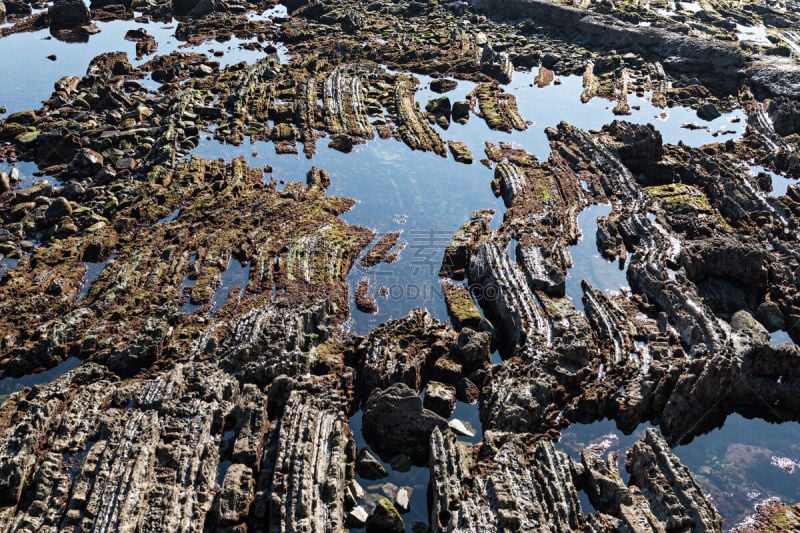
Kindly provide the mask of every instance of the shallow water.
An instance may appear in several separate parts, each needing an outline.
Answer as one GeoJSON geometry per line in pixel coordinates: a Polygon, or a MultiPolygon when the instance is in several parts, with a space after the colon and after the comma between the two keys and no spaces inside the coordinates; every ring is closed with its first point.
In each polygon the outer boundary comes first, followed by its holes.
{"type": "Polygon", "coordinates": [[[761,166],[755,165],[748,165],[748,169],[751,175],[756,176],[762,172],[767,173],[771,178],[773,192],[768,193],[768,196],[773,197],[777,197],[786,195],[789,185],[798,183],[798,180],[790,178],[774,172],[761,166]]]}
{"type": "Polygon", "coordinates": [[[112,255],[108,260],[97,263],[84,263],[87,270],[82,280],[82,284],[77,299],[79,302],[85,298],[89,291],[92,285],[98,278],[110,261],[113,261],[115,255],[112,255]]]}
{"type": "Polygon", "coordinates": [[[8,396],[25,388],[49,383],[66,373],[75,368],[81,364],[81,360],[75,357],[69,357],[53,368],[37,373],[15,378],[8,377],[0,379],[0,405],[9,397],[8,396]]]}
{"type": "MultiPolygon", "coordinates": [[[[344,154],[327,147],[327,139],[319,139],[317,154],[311,161],[300,155],[276,155],[271,143],[246,144],[237,148],[204,138],[193,154],[208,158],[245,156],[252,167],[272,166],[268,179],[302,181],[313,165],[331,173],[330,194],[354,198],[360,203],[341,217],[347,222],[376,230],[377,238],[389,231],[403,231],[400,242],[408,243],[395,264],[380,264],[367,271],[356,265],[347,278],[352,289],[361,277],[368,276],[380,310],[371,316],[356,310],[351,289],[351,329],[362,334],[388,319],[402,316],[415,307],[427,307],[437,319],[448,319],[439,287],[438,271],[445,246],[474,209],[494,208],[498,212],[491,226],[496,229],[502,219],[503,205],[489,190],[493,172],[477,162],[484,156],[484,142],[510,142],[545,160],[550,151],[544,130],[564,120],[577,127],[596,130],[615,119],[654,124],[668,144],[680,142],[693,146],[739,137],[745,129],[745,115],[740,109],[710,122],[702,122],[690,108],[657,109],[650,104],[649,96],[628,95],[633,114],[619,118],[612,113],[615,102],[597,98],[581,105],[582,79],[578,76],[561,76],[561,84],[540,88],[531,85],[536,72],[516,72],[513,82],[503,88],[516,96],[522,118],[530,122],[527,131],[508,133],[493,131],[473,112],[467,125],[452,123],[447,130],[433,126],[444,140],[463,140],[471,149],[475,163],[467,166],[429,153],[415,152],[399,141],[377,139],[355,147],[354,153],[344,154]],[[687,123],[700,123],[709,129],[691,130],[680,127],[687,123]],[[380,286],[388,289],[388,298],[375,295],[380,286]]],[[[798,424],[773,425],[732,415],[725,426],[675,450],[722,509],[727,526],[753,508],[744,488],[759,496],[776,495],[791,501],[800,500],[797,479],[786,469],[800,459],[798,424]],[[719,457],[733,457],[732,461],[719,463],[719,457]]],[[[55,81],[66,75],[83,75],[92,57],[104,51],[125,51],[135,66],[155,56],[135,60],[135,43],[123,39],[126,30],[143,27],[157,39],[159,56],[175,50],[205,53],[223,66],[241,61],[256,62],[265,53],[240,49],[245,40],[233,39],[225,43],[211,42],[183,49],[173,35],[178,22],[141,24],[130,21],[96,23],[102,33],[91,36],[88,44],[58,42],[46,30],[3,38],[0,64],[5,80],[0,86],[0,106],[7,106],[7,112],[38,108],[51,95],[55,81]],[[226,52],[222,58],[212,57],[212,49],[226,52]],[[54,63],[46,58],[50,53],[58,56],[54,63]]],[[[597,217],[609,214],[610,206],[590,206],[577,217],[584,238],[569,250],[574,264],[567,275],[567,294],[583,312],[581,278],[604,292],[628,286],[624,271],[601,257],[596,246],[597,217]]],[[[563,432],[559,446],[573,455],[588,444],[624,451],[644,433],[644,424],[632,436],[621,435],[610,420],[584,426],[575,424],[563,432]]],[[[397,472],[384,462],[390,477],[377,482],[358,479],[368,492],[380,493],[383,482],[412,487],[411,511],[403,517],[408,531],[413,520],[427,523],[428,468],[413,467],[407,472],[397,472]]],[[[72,357],[49,371],[16,379],[0,378],[0,398],[26,386],[50,382],[81,363],[72,357]]],[[[215,294],[211,314],[224,304],[233,285],[245,287],[250,267],[232,260],[215,294]]],[[[423,108],[429,99],[445,95],[453,101],[466,99],[476,84],[460,80],[457,89],[441,95],[429,91],[430,78],[418,75],[422,83],[415,99],[423,108]]],[[[476,428],[475,438],[458,437],[465,442],[478,442],[483,437],[477,406],[458,402],[453,416],[476,428]]],[[[36,165],[17,162],[21,175],[20,188],[34,184],[36,165]]],[[[106,263],[86,266],[89,270],[80,298],[84,297],[106,263]]],[[[349,419],[359,448],[366,446],[361,430],[361,411],[349,419]]],[[[786,179],[773,175],[774,195],[785,194],[786,179]]],[[[279,7],[252,17],[286,17],[285,8],[279,7]]],[[[791,340],[780,330],[772,335],[773,344],[791,340]]],[[[17,264],[13,258],[0,260],[0,272],[17,264]]],[[[278,55],[283,63],[290,59],[286,48],[278,45],[278,55]]],[[[198,308],[187,301],[180,310],[189,314],[198,308]]],[[[178,209],[156,223],[167,223],[180,214],[178,209]]],[[[145,87],[156,90],[158,83],[145,80],[145,87]]],[[[584,494],[580,496],[587,512],[591,511],[584,494]]],[[[187,276],[181,287],[195,285],[187,276]]],[[[224,477],[226,462],[221,463],[219,474],[224,477]]],[[[501,362],[495,351],[491,362],[501,362]]]]}
{"type": "MultiPolygon", "coordinates": [[[[387,471],[388,476],[378,480],[367,480],[356,475],[356,480],[365,490],[369,494],[388,496],[382,489],[382,485],[389,483],[399,487],[408,487],[412,488],[410,500],[410,511],[403,516],[407,532],[411,532],[411,525],[413,521],[417,521],[428,524],[427,491],[430,475],[428,467],[411,466],[409,470],[404,472],[393,469],[389,462],[393,458],[381,458],[375,451],[370,450],[387,471]]],[[[369,447],[364,439],[361,429],[362,412],[358,410],[348,421],[359,451],[369,447]]],[[[350,531],[364,531],[364,529],[354,529],[350,531]]]]}
{"type": "MultiPolygon", "coordinates": [[[[695,438],[688,444],[675,447],[673,452],[691,472],[705,494],[709,495],[723,519],[725,528],[729,529],[753,513],[755,504],[769,497],[776,497],[787,503],[800,502],[800,423],[790,422],[775,424],[758,419],[747,419],[737,414],[731,414],[722,427],[695,438]]],[[[644,431],[651,424],[642,424],[630,435],[622,434],[611,419],[588,424],[573,424],[563,431],[558,447],[575,459],[579,459],[581,449],[588,447],[604,452],[617,451],[620,455],[618,466],[623,479],[627,482],[630,478],[624,466],[626,452],[634,442],[644,437],[644,431]]]]}
{"type": "Polygon", "coordinates": [[[776,330],[770,334],[770,343],[773,345],[778,345],[786,343],[794,344],[794,342],[791,338],[787,331],[783,330],[776,330]]]}
{"type": "Polygon", "coordinates": [[[618,292],[622,289],[629,289],[625,269],[620,269],[618,261],[607,261],[598,251],[596,239],[598,217],[607,217],[611,211],[611,206],[606,204],[591,205],[579,213],[577,220],[582,236],[577,244],[568,248],[573,261],[573,266],[568,269],[565,281],[566,294],[572,301],[574,305],[579,311],[584,312],[583,293],[580,281],[585,280],[595,288],[605,292],[614,291],[618,292]]]}
{"type": "MultiPolygon", "coordinates": [[[[415,152],[399,141],[377,139],[355,147],[353,153],[345,154],[329,148],[327,138],[317,142],[317,153],[311,161],[300,155],[274,155],[274,145],[260,142],[236,147],[203,137],[193,155],[209,158],[225,157],[226,161],[243,154],[252,167],[272,166],[271,176],[277,180],[304,181],[307,173],[313,166],[327,170],[331,176],[329,194],[357,199],[359,203],[341,217],[347,223],[367,227],[377,232],[376,240],[389,231],[402,231],[400,242],[408,243],[397,262],[389,265],[382,263],[366,270],[356,263],[348,277],[352,289],[363,276],[370,278],[372,294],[376,297],[379,309],[377,314],[365,314],[355,308],[354,293],[351,289],[352,331],[365,333],[386,320],[403,316],[416,307],[425,307],[440,320],[447,320],[447,314],[439,283],[438,273],[445,248],[456,230],[469,219],[470,214],[477,209],[502,209],[502,201],[493,197],[490,188],[493,172],[479,164],[465,165],[428,152],[415,152]],[[377,289],[382,286],[387,288],[388,296],[377,296],[377,289]]],[[[495,219],[496,226],[502,220],[499,215],[495,219]]]]}
{"type": "MultiPolygon", "coordinates": [[[[35,32],[10,35],[2,39],[2,52],[0,56],[0,70],[3,74],[3,82],[0,86],[0,107],[5,106],[8,113],[29,109],[38,109],[52,94],[55,82],[65,76],[83,76],[93,56],[103,52],[119,51],[126,52],[132,65],[137,66],[159,55],[167,55],[173,51],[205,53],[211,61],[218,61],[222,67],[243,61],[253,63],[265,56],[263,51],[242,49],[240,45],[253,40],[233,38],[223,43],[212,41],[196,46],[187,46],[173,36],[179,21],[173,19],[171,23],[140,23],[128,21],[95,22],[101,33],[90,36],[88,43],[70,43],[59,41],[51,36],[48,29],[35,32]],[[135,50],[136,43],[124,39],[127,30],[143,28],[153,35],[158,45],[156,53],[137,60],[135,50]],[[222,57],[212,56],[212,50],[225,52],[222,57]],[[56,55],[55,62],[46,57],[52,54],[56,55]],[[93,51],[87,55],[87,48],[93,51]],[[27,61],[19,61],[22,56],[27,61]]],[[[276,46],[282,62],[288,61],[288,52],[285,46],[276,46]]],[[[154,82],[145,85],[152,89],[159,85],[154,82]]]]}

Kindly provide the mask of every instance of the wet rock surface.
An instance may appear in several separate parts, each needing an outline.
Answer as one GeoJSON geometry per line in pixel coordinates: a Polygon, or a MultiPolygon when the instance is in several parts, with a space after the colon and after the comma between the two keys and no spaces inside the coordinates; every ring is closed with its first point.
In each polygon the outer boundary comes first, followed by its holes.
{"type": "MultiPolygon", "coordinates": [[[[0,2],[0,40],[47,28],[59,41],[91,41],[104,22],[136,19],[124,39],[135,43],[136,60],[121,51],[87,55],[87,69],[59,79],[41,108],[2,110],[0,155],[10,163],[31,164],[46,181],[23,181],[17,168],[0,172],[0,526],[8,530],[96,530],[409,531],[628,531],[722,530],[714,503],[672,450],[739,413],[776,422],[800,420],[800,351],[791,343],[771,345],[770,331],[800,338],[797,235],[800,192],[791,184],[784,195],[769,195],[775,176],[748,171],[750,164],[786,176],[798,176],[797,10],[704,1],[702,8],[591,3],[580,8],[543,0],[460,2],[287,2],[271,16],[261,16],[271,2],[82,3],[66,0],[47,5],[0,2]],[[316,157],[322,141],[349,159],[372,143],[391,142],[461,169],[484,156],[487,202],[431,250],[447,314],[407,309],[360,335],[347,330],[353,306],[368,314],[389,306],[379,271],[418,251],[405,231],[365,228],[344,221],[359,199],[339,196],[334,173],[315,166],[286,182],[269,166],[255,169],[244,156],[227,160],[194,155],[203,143],[245,147],[304,160],[316,157]],[[510,81],[552,90],[570,75],[582,76],[581,102],[607,97],[614,115],[629,115],[634,95],[644,95],[660,112],[688,105],[697,119],[714,123],[734,108],[745,111],[745,135],[699,147],[666,143],[659,127],[618,120],[592,131],[563,122],[543,125],[550,153],[540,159],[518,141],[538,127],[523,111],[524,97],[510,81]],[[626,433],[647,422],[657,425],[625,452],[625,481],[616,455],[588,448],[575,460],[555,444],[564,427],[606,418],[626,433]],[[579,241],[590,241],[599,261],[611,261],[628,283],[608,288],[602,276],[575,281],[579,241]],[[260,58],[238,64],[207,48],[235,39],[260,58]],[[579,212],[602,205],[609,209],[589,232],[578,223],[579,212]],[[173,37],[187,48],[172,50],[151,21],[168,24],[177,16],[173,37]],[[766,41],[736,40],[737,26],[765,27],[766,41]],[[395,475],[421,471],[430,476],[412,490],[395,475]],[[27,387],[9,384],[44,371],[51,378],[27,387]],[[492,192],[507,210],[489,209],[492,192]],[[360,411],[361,428],[348,421],[360,411]]],[[[763,504],[742,531],[795,530],[798,512],[791,502],[763,504]]]]}

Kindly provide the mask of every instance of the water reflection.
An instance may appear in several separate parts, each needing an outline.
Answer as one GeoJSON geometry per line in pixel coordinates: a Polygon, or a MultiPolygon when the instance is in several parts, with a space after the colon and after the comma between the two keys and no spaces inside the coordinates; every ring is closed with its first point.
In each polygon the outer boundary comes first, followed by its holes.
{"type": "Polygon", "coordinates": [[[568,270],[565,281],[566,294],[572,301],[574,305],[579,311],[584,312],[583,293],[580,281],[585,280],[598,290],[607,291],[618,291],[622,288],[629,289],[625,271],[620,269],[616,261],[607,261],[598,250],[596,241],[598,217],[607,217],[611,211],[611,206],[606,204],[590,206],[579,213],[577,220],[582,236],[577,244],[568,248],[573,264],[568,270]]]}

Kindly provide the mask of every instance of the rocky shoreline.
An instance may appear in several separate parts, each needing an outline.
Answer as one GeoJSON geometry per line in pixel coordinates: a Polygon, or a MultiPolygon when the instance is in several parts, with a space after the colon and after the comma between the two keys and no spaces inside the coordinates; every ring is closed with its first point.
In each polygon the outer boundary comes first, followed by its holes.
{"type": "MultiPolygon", "coordinates": [[[[129,21],[137,59],[110,49],[88,60],[85,74],[62,77],[40,109],[2,109],[0,155],[9,165],[0,182],[0,530],[285,531],[722,531],[723,519],[698,476],[673,449],[721,425],[734,413],[778,423],[800,421],[800,351],[793,343],[771,344],[770,332],[783,331],[800,340],[800,297],[798,293],[800,185],[773,195],[773,179],[800,177],[800,113],[795,11],[748,3],[743,7],[704,1],[702,10],[658,13],[643,4],[584,3],[581,7],[543,0],[479,1],[314,1],[256,2],[209,0],[158,3],[151,0],[35,3],[0,0],[0,42],[46,29],[53,38],[89,46],[105,21],[129,21]],[[348,329],[348,318],[393,304],[379,271],[418,253],[411,232],[380,230],[344,221],[360,199],[336,195],[336,176],[317,166],[287,182],[271,166],[251,166],[246,155],[265,142],[280,156],[313,161],[330,148],[350,159],[366,145],[387,140],[460,168],[485,165],[487,208],[466,213],[462,226],[433,251],[433,274],[448,316],[414,308],[359,333],[348,329]],[[552,88],[570,75],[582,76],[581,102],[606,98],[618,118],[595,130],[570,125],[569,114],[543,129],[550,151],[546,161],[522,144],[502,141],[540,127],[526,117],[509,83],[526,75],[531,87],[552,88]],[[630,120],[635,95],[662,111],[687,107],[704,123],[737,109],[747,117],[742,136],[711,137],[702,147],[666,143],[657,126],[630,120]],[[624,433],[654,424],[622,454],[585,447],[577,460],[557,447],[561,430],[608,418],[624,433]],[[575,279],[575,245],[584,238],[628,280],[622,291],[575,279]],[[235,38],[262,54],[258,62],[227,63],[207,50],[235,38]],[[771,39],[759,45],[731,40],[737,25],[765,23],[771,39]],[[175,21],[176,48],[166,51],[146,28],[175,21]],[[609,207],[592,234],[582,234],[579,213],[599,204],[609,207]],[[194,153],[208,142],[241,149],[241,157],[212,159],[194,153]],[[393,484],[391,474],[422,471],[422,488],[393,484]],[[429,101],[418,101],[426,88],[414,74],[431,76],[429,101]],[[453,139],[469,123],[482,138],[453,139]],[[35,165],[38,180],[21,178],[22,164],[35,165]],[[460,416],[459,405],[476,412],[474,424],[460,416]],[[467,82],[471,89],[451,101],[449,93],[467,82]],[[490,209],[492,192],[506,210],[490,209]],[[288,58],[272,43],[286,44],[288,58]]],[[[798,520],[797,501],[766,501],[739,531],[793,531],[798,520]]]]}

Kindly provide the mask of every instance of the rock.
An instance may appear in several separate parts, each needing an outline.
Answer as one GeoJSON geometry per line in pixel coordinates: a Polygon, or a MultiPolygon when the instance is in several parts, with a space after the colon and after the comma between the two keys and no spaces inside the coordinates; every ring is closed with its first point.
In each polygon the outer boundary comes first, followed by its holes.
{"type": "Polygon", "coordinates": [[[697,112],[697,116],[701,119],[707,121],[711,121],[721,116],[721,114],[714,104],[710,103],[705,103],[698,108],[697,112]]]}
{"type": "Polygon", "coordinates": [[[402,514],[408,513],[410,510],[410,488],[406,487],[400,487],[397,491],[394,500],[394,505],[397,510],[402,514]]]}
{"type": "Polygon", "coordinates": [[[731,319],[731,327],[733,331],[746,339],[747,344],[761,345],[769,343],[770,339],[769,331],[760,323],[756,319],[752,314],[744,310],[734,313],[731,319]]]}
{"type": "Polygon", "coordinates": [[[756,317],[768,331],[774,331],[786,328],[784,318],[779,306],[775,302],[767,301],[761,304],[760,304],[757,310],[756,317]]]}
{"type": "Polygon", "coordinates": [[[476,328],[480,326],[482,319],[480,312],[470,292],[464,285],[453,283],[442,278],[441,285],[443,294],[447,307],[448,313],[454,328],[459,329],[467,327],[476,328]]]}
{"type": "Polygon", "coordinates": [[[448,145],[455,161],[466,164],[472,164],[473,160],[472,154],[467,145],[460,141],[454,141],[450,140],[452,141],[448,141],[448,145]]]}
{"type": "Polygon", "coordinates": [[[68,200],[63,197],[58,197],[52,201],[52,202],[45,212],[45,218],[52,223],[57,221],[63,217],[71,215],[73,210],[68,200]]]}
{"type": "Polygon", "coordinates": [[[800,504],[789,505],[781,502],[777,499],[770,498],[756,504],[756,513],[748,517],[748,519],[745,523],[737,525],[735,529],[736,533],[759,533],[763,532],[786,533],[800,530],[800,504]]]}
{"type": "Polygon", "coordinates": [[[366,523],[369,517],[369,513],[367,511],[363,506],[360,505],[353,508],[348,514],[346,525],[352,528],[362,528],[366,526],[366,523]]]}
{"type": "Polygon", "coordinates": [[[634,124],[628,122],[615,120],[608,126],[603,127],[615,138],[613,139],[619,143],[616,148],[622,162],[634,172],[642,172],[649,168],[648,164],[660,161],[663,156],[663,142],[661,134],[651,124],[646,125],[634,124]]]}
{"type": "Polygon", "coordinates": [[[464,327],[459,334],[457,343],[453,349],[453,354],[457,361],[461,363],[465,373],[469,374],[475,370],[483,368],[487,366],[490,360],[491,354],[491,335],[487,332],[477,332],[469,328],[464,327]]]}
{"type": "Polygon", "coordinates": [[[213,0],[172,0],[172,5],[173,11],[176,15],[183,16],[201,17],[214,11],[217,3],[213,0]]]}
{"type": "Polygon", "coordinates": [[[456,80],[446,79],[435,79],[430,82],[430,88],[433,92],[440,93],[445,93],[454,90],[458,86],[458,82],[456,80]]]}
{"type": "Polygon", "coordinates": [[[357,350],[363,362],[359,372],[359,389],[363,399],[368,399],[375,389],[386,389],[397,383],[403,383],[415,391],[420,391],[431,363],[442,355],[449,352],[450,345],[455,339],[455,333],[443,324],[432,318],[426,310],[415,309],[405,317],[389,321],[372,331],[368,337],[362,341],[357,350]]]}
{"type": "Polygon", "coordinates": [[[344,153],[348,153],[352,151],[354,146],[352,138],[350,136],[342,134],[332,135],[329,144],[330,148],[337,150],[344,153]]]}
{"type": "Polygon", "coordinates": [[[390,453],[406,453],[418,464],[424,464],[428,457],[430,435],[434,428],[447,428],[447,422],[435,413],[423,408],[422,401],[416,392],[403,383],[398,383],[384,390],[375,390],[365,405],[362,422],[364,436],[367,441],[376,445],[380,451],[390,453]]]}
{"type": "Polygon", "coordinates": [[[405,529],[403,520],[399,513],[392,503],[387,498],[380,498],[377,503],[375,508],[369,517],[366,523],[366,533],[403,533],[405,529]]]}
{"type": "Polygon", "coordinates": [[[772,121],[775,132],[783,136],[791,135],[796,133],[800,133],[800,106],[796,98],[778,97],[771,101],[767,110],[772,121]]]}
{"type": "MultiPolygon", "coordinates": [[[[455,234],[452,240],[445,250],[439,275],[446,276],[458,280],[463,280],[466,275],[466,270],[472,255],[479,245],[489,233],[489,224],[494,214],[492,210],[480,210],[472,213],[469,222],[463,225],[455,234]]],[[[457,317],[472,315],[472,311],[462,313],[459,303],[468,303],[465,295],[456,301],[455,313],[457,317]]]]}
{"type": "MultiPolygon", "coordinates": [[[[445,158],[447,153],[446,145],[440,136],[428,123],[416,102],[414,97],[415,89],[408,77],[403,76],[399,79],[395,91],[395,102],[398,112],[398,125],[400,134],[404,142],[413,150],[431,151],[445,158]]],[[[449,100],[446,96],[439,100],[436,108],[443,117],[445,112],[449,115],[450,109],[449,100]]]]}
{"type": "Polygon", "coordinates": [[[548,440],[529,441],[522,435],[500,433],[485,435],[485,442],[490,443],[494,452],[491,460],[469,461],[467,451],[459,444],[454,433],[437,429],[432,433],[430,466],[431,474],[431,525],[434,531],[445,531],[457,529],[459,524],[470,524],[475,531],[538,531],[544,523],[550,531],[577,531],[583,524],[583,515],[578,498],[578,492],[573,483],[573,464],[567,455],[554,449],[553,444],[548,440]]]}
{"type": "Polygon", "coordinates": [[[456,388],[436,381],[431,381],[426,386],[423,406],[444,418],[449,418],[455,406],[456,394],[456,388]]]}
{"type": "Polygon", "coordinates": [[[388,475],[385,469],[377,459],[365,448],[359,452],[356,462],[356,472],[361,477],[368,480],[374,480],[383,478],[388,475]]]}
{"type": "Polygon", "coordinates": [[[549,70],[553,70],[556,64],[560,62],[561,58],[559,55],[551,53],[547,53],[542,57],[541,66],[549,70]]]}
{"type": "Polygon", "coordinates": [[[448,427],[454,432],[459,435],[470,437],[475,437],[475,432],[467,428],[467,427],[461,420],[457,419],[453,419],[448,421],[448,427]]]}
{"type": "Polygon", "coordinates": [[[460,124],[465,124],[469,121],[471,110],[471,105],[469,101],[465,100],[461,100],[453,103],[451,112],[451,116],[452,120],[460,124]]]}
{"type": "Polygon", "coordinates": [[[69,168],[74,172],[78,173],[83,176],[92,176],[102,169],[104,164],[104,157],[99,153],[87,148],[83,148],[78,151],[69,164],[69,168]]]}
{"type": "Polygon", "coordinates": [[[253,496],[254,481],[251,469],[243,464],[233,464],[228,469],[225,475],[220,492],[216,498],[213,510],[218,524],[225,526],[235,525],[244,522],[247,516],[248,506],[253,496]]]}
{"type": "Polygon", "coordinates": [[[307,524],[310,530],[317,531],[327,529],[342,530],[346,519],[344,504],[348,473],[348,457],[353,458],[348,451],[349,431],[347,427],[347,419],[336,399],[296,390],[290,394],[280,426],[273,466],[274,470],[271,483],[271,493],[268,497],[270,527],[274,530],[298,530],[300,524],[307,524]]]}
{"type": "Polygon", "coordinates": [[[712,505],[706,500],[701,490],[686,467],[681,464],[655,429],[647,428],[644,440],[636,441],[628,453],[626,467],[630,473],[630,484],[638,486],[653,508],[653,514],[663,519],[667,530],[690,528],[703,531],[721,531],[722,521],[712,505]]]}
{"type": "Polygon", "coordinates": [[[89,11],[85,4],[80,0],[55,0],[53,4],[48,11],[48,18],[50,21],[50,26],[51,30],[56,30],[77,28],[90,22],[90,16],[89,11]]]}

